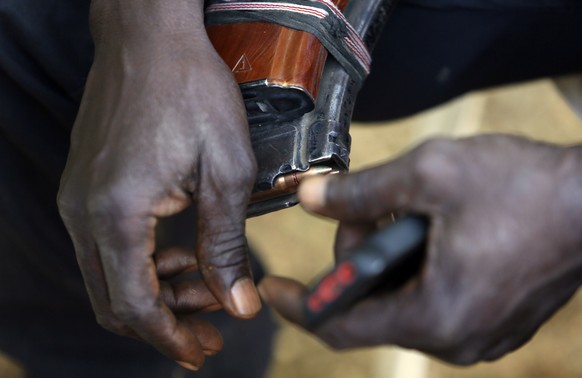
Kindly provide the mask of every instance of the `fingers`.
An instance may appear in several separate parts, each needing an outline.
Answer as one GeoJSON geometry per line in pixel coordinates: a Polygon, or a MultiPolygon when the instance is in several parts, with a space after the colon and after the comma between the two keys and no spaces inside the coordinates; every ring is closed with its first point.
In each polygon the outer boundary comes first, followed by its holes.
{"type": "Polygon", "coordinates": [[[267,276],[259,283],[258,288],[262,298],[267,304],[278,312],[282,316],[290,322],[301,325],[303,322],[303,301],[307,291],[306,287],[297,281],[290,279],[281,277],[267,276]]]}
{"type": "Polygon", "coordinates": [[[154,257],[158,276],[166,280],[160,280],[160,291],[161,297],[165,304],[174,312],[192,313],[195,312],[207,312],[221,309],[221,305],[210,291],[206,285],[197,274],[197,262],[194,251],[185,248],[177,247],[174,247],[161,250],[155,253],[154,257]]]}
{"type": "Polygon", "coordinates": [[[176,276],[183,273],[195,272],[198,268],[198,265],[195,252],[184,248],[174,247],[172,248],[167,248],[157,252],[154,257],[158,276],[161,278],[166,278],[176,276]]]}
{"type": "MultiPolygon", "coordinates": [[[[86,230],[86,222],[79,222],[78,219],[86,219],[85,207],[80,203],[75,201],[75,197],[70,195],[63,185],[61,187],[58,197],[59,212],[73,243],[76,256],[92,306],[96,316],[96,321],[104,328],[112,332],[139,339],[135,333],[114,315],[111,309],[109,301],[108,286],[96,243],[90,232],[86,230]]],[[[64,175],[63,181],[66,181],[64,175]]]]}
{"type": "Polygon", "coordinates": [[[436,206],[446,205],[453,198],[458,186],[458,164],[456,160],[457,146],[450,140],[432,140],[421,145],[410,152],[386,164],[351,174],[311,178],[299,187],[299,198],[304,207],[310,211],[347,222],[369,222],[379,220],[393,212],[434,212],[436,206]]]}
{"type": "Polygon", "coordinates": [[[325,177],[317,177],[304,181],[299,190],[299,199],[303,206],[309,210],[332,218],[350,222],[361,222],[376,219],[396,209],[400,209],[409,205],[413,187],[412,178],[405,162],[398,160],[387,165],[358,172],[348,175],[337,175],[325,177]]]}
{"type": "Polygon", "coordinates": [[[179,323],[184,324],[184,327],[188,329],[190,333],[196,334],[199,342],[202,347],[202,351],[204,355],[213,355],[219,352],[223,347],[223,340],[221,335],[218,330],[207,321],[190,316],[179,316],[179,323]]]}
{"type": "Polygon", "coordinates": [[[172,311],[177,312],[191,313],[196,312],[207,312],[220,309],[222,306],[208,289],[203,281],[185,281],[172,284],[165,282],[160,282],[161,297],[164,302],[172,311]]]}
{"type": "Polygon", "coordinates": [[[165,282],[160,282],[160,295],[165,304],[174,312],[182,312],[186,313],[215,311],[222,307],[210,291],[202,281],[185,281],[172,284],[165,282]]]}
{"type": "MultiPolygon", "coordinates": [[[[190,330],[198,335],[198,340],[200,340],[200,345],[204,356],[212,356],[218,353],[223,347],[223,340],[220,334],[209,322],[191,317],[181,317],[179,322],[186,324],[190,330]]],[[[177,363],[183,367],[190,370],[198,371],[203,364],[195,364],[185,361],[176,360],[177,363]]]]}
{"type": "MultiPolygon", "coordinates": [[[[338,349],[394,343],[400,341],[400,335],[411,335],[410,330],[411,326],[418,323],[409,320],[423,315],[419,313],[414,313],[414,307],[407,303],[409,298],[401,298],[397,295],[393,295],[388,298],[369,298],[354,305],[345,311],[330,318],[314,329],[310,330],[312,332],[332,347],[338,349]]],[[[259,291],[263,300],[283,317],[293,323],[302,326],[304,318],[304,301],[307,294],[307,289],[303,284],[291,279],[279,277],[267,276],[259,283],[259,291]]],[[[416,334],[421,335],[420,327],[416,334]]]]}
{"type": "Polygon", "coordinates": [[[399,311],[398,299],[391,300],[387,298],[383,300],[369,299],[357,303],[343,312],[333,316],[313,330],[314,334],[335,349],[343,349],[367,346],[398,344],[399,334],[410,334],[411,322],[402,322],[402,315],[398,312],[409,313],[408,307],[402,306],[399,311]]]}
{"type": "Polygon", "coordinates": [[[151,344],[168,357],[198,367],[202,365],[204,360],[204,349],[208,347],[214,348],[220,342],[220,335],[211,325],[190,319],[182,318],[178,319],[163,301],[153,259],[155,217],[119,216],[111,217],[104,215],[95,218],[91,228],[94,232],[109,289],[108,291],[110,306],[113,315],[145,341],[151,344]]]}
{"type": "Polygon", "coordinates": [[[77,233],[70,231],[75,241],[75,247],[98,322],[108,330],[148,342],[169,358],[175,360],[188,369],[195,370],[202,366],[205,356],[217,353],[223,347],[220,333],[209,323],[190,317],[181,316],[177,318],[173,312],[211,311],[222,307],[202,281],[182,281],[172,285],[158,281],[158,275],[169,278],[194,271],[198,265],[193,252],[177,248],[159,251],[154,264],[153,256],[155,218],[150,217],[108,216],[93,214],[94,218],[89,228],[98,242],[88,243],[94,239],[81,232],[77,233]]]}

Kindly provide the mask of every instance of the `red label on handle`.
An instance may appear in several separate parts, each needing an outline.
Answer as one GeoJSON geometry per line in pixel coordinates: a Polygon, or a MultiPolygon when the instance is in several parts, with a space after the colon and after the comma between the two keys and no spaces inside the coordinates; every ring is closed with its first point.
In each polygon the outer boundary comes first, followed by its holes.
{"type": "Polygon", "coordinates": [[[350,261],[345,261],[339,265],[337,268],[321,281],[317,288],[309,297],[307,301],[308,309],[312,312],[320,312],[324,306],[336,300],[345,288],[354,283],[357,277],[357,271],[354,266],[350,261]]]}

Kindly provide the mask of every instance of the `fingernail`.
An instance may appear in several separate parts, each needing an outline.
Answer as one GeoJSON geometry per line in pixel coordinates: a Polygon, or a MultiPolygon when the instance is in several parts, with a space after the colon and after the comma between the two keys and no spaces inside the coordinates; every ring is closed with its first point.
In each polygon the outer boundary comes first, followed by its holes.
{"type": "Polygon", "coordinates": [[[194,371],[198,371],[199,369],[199,368],[192,364],[187,362],[180,361],[176,361],[178,364],[186,369],[194,371]]]}
{"type": "Polygon", "coordinates": [[[314,177],[307,180],[300,185],[298,194],[300,202],[304,208],[308,209],[306,210],[316,211],[324,207],[325,203],[325,196],[327,183],[329,178],[324,176],[320,176],[318,177],[314,177]]]}
{"type": "Polygon", "coordinates": [[[234,309],[238,316],[245,317],[249,317],[255,314],[260,310],[261,306],[260,300],[253,282],[250,278],[246,277],[236,281],[230,292],[233,304],[235,308],[234,309]]]}
{"type": "Polygon", "coordinates": [[[204,355],[207,356],[213,356],[217,354],[219,352],[212,350],[203,350],[204,355]]]}

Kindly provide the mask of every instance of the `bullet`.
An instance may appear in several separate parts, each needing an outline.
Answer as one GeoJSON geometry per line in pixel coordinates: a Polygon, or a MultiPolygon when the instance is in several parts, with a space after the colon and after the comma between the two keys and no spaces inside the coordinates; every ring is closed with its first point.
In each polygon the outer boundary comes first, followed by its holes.
{"type": "Polygon", "coordinates": [[[314,166],[305,171],[295,171],[291,173],[277,177],[272,188],[264,191],[254,192],[251,197],[251,203],[263,201],[285,195],[295,193],[297,190],[301,182],[307,178],[320,175],[328,175],[340,173],[339,169],[326,166],[314,166]]]}

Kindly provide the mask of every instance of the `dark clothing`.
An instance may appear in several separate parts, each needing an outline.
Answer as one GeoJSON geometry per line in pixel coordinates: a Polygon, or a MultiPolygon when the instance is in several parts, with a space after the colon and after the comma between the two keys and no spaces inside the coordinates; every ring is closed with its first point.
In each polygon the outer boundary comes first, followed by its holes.
{"type": "Polygon", "coordinates": [[[373,121],[393,119],[408,116],[442,103],[469,91],[493,86],[543,77],[582,72],[582,1],[552,0],[409,0],[400,3],[387,25],[377,48],[374,52],[372,72],[366,81],[356,104],[354,118],[360,121],[373,121]]]}
{"type": "MultiPolygon", "coordinates": [[[[0,0],[0,349],[23,363],[32,377],[140,377],[169,377],[175,365],[146,345],[108,333],[96,325],[75,259],[71,243],[57,212],[55,201],[59,180],[67,155],[70,131],[77,111],[93,55],[93,48],[88,30],[88,0],[0,0]]],[[[475,0],[410,0],[402,3],[391,18],[376,52],[373,70],[358,100],[355,117],[364,120],[390,119],[408,115],[440,103],[472,89],[543,76],[582,71],[581,29],[582,9],[579,1],[475,0]]],[[[265,369],[274,326],[265,311],[256,322],[239,322],[223,315],[211,316],[225,335],[226,351],[211,359],[199,376],[232,377],[259,377],[265,369]]]]}
{"type": "Polygon", "coordinates": [[[430,8],[437,8],[450,9],[454,8],[477,9],[495,9],[502,10],[505,8],[518,8],[522,9],[533,8],[566,8],[570,6],[580,6],[580,0],[402,0],[407,4],[417,5],[430,8]]]}

